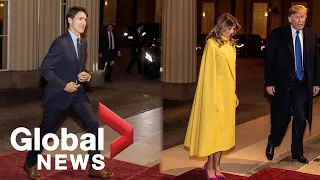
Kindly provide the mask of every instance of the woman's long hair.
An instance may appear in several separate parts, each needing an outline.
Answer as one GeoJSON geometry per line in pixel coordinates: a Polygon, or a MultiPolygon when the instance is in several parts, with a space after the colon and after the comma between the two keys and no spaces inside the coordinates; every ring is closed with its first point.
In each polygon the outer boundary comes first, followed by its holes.
{"type": "MultiPolygon", "coordinates": [[[[235,26],[235,30],[232,36],[236,34],[241,28],[241,27],[236,18],[230,14],[229,13],[225,13],[221,15],[218,20],[217,23],[208,35],[207,34],[206,41],[211,38],[214,38],[218,43],[221,47],[224,43],[222,37],[222,31],[224,31],[235,26]]],[[[235,46],[236,44],[236,40],[232,38],[230,38],[230,42],[235,46]]]]}

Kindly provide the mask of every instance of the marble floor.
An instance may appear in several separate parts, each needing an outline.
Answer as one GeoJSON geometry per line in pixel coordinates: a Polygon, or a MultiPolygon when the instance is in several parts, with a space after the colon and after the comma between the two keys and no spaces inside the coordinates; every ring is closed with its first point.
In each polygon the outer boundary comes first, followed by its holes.
{"type": "MultiPolygon", "coordinates": [[[[304,140],[305,147],[304,148],[305,157],[309,159],[310,163],[306,165],[293,161],[289,156],[291,155],[290,151],[291,141],[291,124],[289,127],[281,145],[275,149],[275,158],[269,162],[265,156],[265,150],[270,128],[270,114],[252,120],[238,125],[236,127],[236,146],[223,154],[221,161],[221,167],[223,171],[230,173],[244,176],[248,176],[266,167],[274,167],[292,170],[314,174],[320,175],[320,128],[320,99],[316,98],[314,101],[314,114],[313,127],[311,132],[306,128],[304,140]]],[[[177,146],[167,149],[162,152],[161,167],[161,172],[165,174],[174,175],[179,175],[192,169],[198,167],[202,168],[207,159],[205,158],[197,158],[189,157],[187,149],[182,144],[177,146]]]]}
{"type": "MultiPolygon", "coordinates": [[[[125,118],[124,120],[134,127],[134,143],[127,148],[116,156],[113,158],[115,159],[136,164],[150,167],[156,164],[160,163],[162,147],[162,108],[157,108],[152,110],[141,113],[131,117],[125,118]]],[[[119,134],[108,126],[103,124],[104,132],[104,149],[101,153],[106,157],[110,157],[110,143],[120,136],[119,134]]],[[[86,155],[87,153],[86,151],[82,151],[79,147],[74,151],[71,152],[61,151],[61,145],[54,151],[44,151],[43,154],[50,154],[53,156],[57,154],[68,154],[67,159],[70,160],[69,154],[77,154],[86,155]]],[[[76,133],[78,139],[84,133],[76,133]]],[[[67,142],[71,144],[71,141],[67,142]]],[[[52,143],[49,144],[52,145],[52,143]]]]}

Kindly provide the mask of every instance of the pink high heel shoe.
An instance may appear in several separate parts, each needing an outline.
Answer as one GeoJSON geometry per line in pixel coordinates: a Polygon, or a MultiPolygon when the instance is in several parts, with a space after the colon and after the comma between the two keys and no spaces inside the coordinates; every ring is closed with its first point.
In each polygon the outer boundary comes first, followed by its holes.
{"type": "Polygon", "coordinates": [[[206,175],[208,180],[220,180],[216,177],[214,178],[210,178],[208,174],[207,165],[208,167],[208,162],[206,162],[204,166],[204,168],[206,171],[206,175]]]}
{"type": "Polygon", "coordinates": [[[226,178],[222,173],[219,175],[215,174],[218,179],[226,179],[226,178]]]}

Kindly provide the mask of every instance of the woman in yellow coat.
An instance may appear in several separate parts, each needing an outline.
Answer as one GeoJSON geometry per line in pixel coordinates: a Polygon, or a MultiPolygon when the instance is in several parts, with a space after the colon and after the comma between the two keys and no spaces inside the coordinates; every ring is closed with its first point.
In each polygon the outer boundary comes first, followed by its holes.
{"type": "Polygon", "coordinates": [[[208,179],[223,179],[225,178],[221,172],[220,165],[220,160],[222,152],[232,148],[235,144],[235,112],[239,102],[235,92],[236,88],[236,57],[235,40],[232,38],[241,27],[238,23],[236,18],[229,14],[225,13],[219,17],[218,21],[214,28],[208,35],[206,39],[206,45],[203,53],[196,92],[190,117],[184,145],[189,148],[190,156],[209,157],[204,167],[206,169],[208,179]]]}

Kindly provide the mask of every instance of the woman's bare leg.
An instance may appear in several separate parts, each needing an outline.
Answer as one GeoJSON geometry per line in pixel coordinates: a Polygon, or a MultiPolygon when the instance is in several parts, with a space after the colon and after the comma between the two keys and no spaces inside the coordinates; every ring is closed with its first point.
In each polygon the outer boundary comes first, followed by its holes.
{"type": "Polygon", "coordinates": [[[220,161],[222,153],[220,150],[218,153],[217,151],[214,155],[214,162],[213,166],[215,170],[215,172],[218,176],[219,175],[221,174],[220,161]]]}
{"type": "Polygon", "coordinates": [[[208,175],[210,178],[214,178],[216,177],[215,174],[215,167],[214,169],[215,165],[214,167],[215,162],[214,164],[215,157],[214,159],[215,155],[216,154],[211,154],[213,155],[208,156],[208,175]]]}

